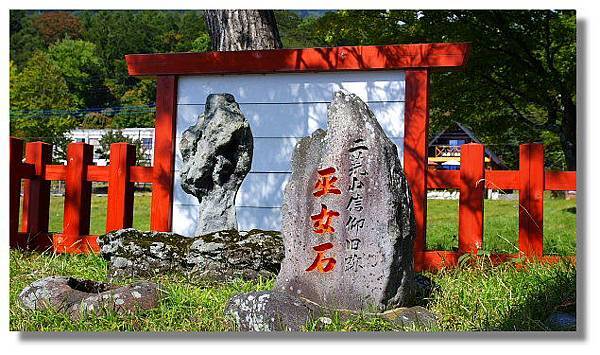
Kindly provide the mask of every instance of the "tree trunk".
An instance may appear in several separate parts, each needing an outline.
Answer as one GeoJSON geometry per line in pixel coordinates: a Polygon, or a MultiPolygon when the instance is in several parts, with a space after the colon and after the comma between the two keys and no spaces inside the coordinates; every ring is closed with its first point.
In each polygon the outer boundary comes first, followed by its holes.
{"type": "Polygon", "coordinates": [[[561,143],[565,157],[566,164],[568,170],[576,170],[577,160],[577,156],[576,152],[577,144],[576,119],[576,104],[570,99],[563,100],[564,108],[561,124],[561,143]]]}
{"type": "Polygon", "coordinates": [[[214,51],[232,51],[247,50],[270,49],[281,48],[282,46],[273,10],[205,10],[204,15],[211,39],[211,46],[214,51]]]}

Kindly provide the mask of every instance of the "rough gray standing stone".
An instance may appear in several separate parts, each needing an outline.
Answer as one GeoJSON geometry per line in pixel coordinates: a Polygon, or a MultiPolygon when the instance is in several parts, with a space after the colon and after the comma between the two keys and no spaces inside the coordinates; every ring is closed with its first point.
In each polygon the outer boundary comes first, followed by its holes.
{"type": "Polygon", "coordinates": [[[394,143],[387,137],[368,106],[356,95],[338,91],[328,108],[328,131],[318,130],[297,144],[292,160],[292,174],[285,190],[282,211],[285,255],[276,284],[276,290],[305,298],[328,308],[379,311],[410,305],[414,302],[415,288],[413,266],[413,242],[416,231],[411,196],[394,143]],[[314,195],[320,188],[316,183],[325,179],[317,171],[332,167],[336,171],[325,178],[338,178],[333,184],[340,193],[328,193],[321,196],[314,195]],[[323,252],[320,266],[327,268],[328,258],[334,258],[336,262],[332,270],[320,273],[319,268],[307,271],[316,259],[318,252],[314,247],[330,242],[333,247],[323,252]],[[335,230],[331,233],[318,234],[319,227],[315,223],[327,221],[318,217],[326,210],[339,212],[339,216],[331,216],[329,225],[335,230]]]}
{"type": "Polygon", "coordinates": [[[98,238],[102,257],[108,261],[108,273],[110,277],[143,277],[172,272],[186,274],[201,278],[224,280],[240,277],[253,280],[259,276],[274,277],[280,269],[280,264],[283,257],[283,243],[279,232],[254,230],[247,232],[239,232],[235,230],[220,231],[193,238],[185,237],[174,233],[160,232],[144,232],[131,228],[106,233],[98,238]]]}
{"type": "Polygon", "coordinates": [[[249,123],[245,118],[233,96],[229,94],[212,94],[207,97],[204,114],[200,116],[196,125],[191,127],[184,132],[180,144],[180,149],[183,160],[181,172],[181,185],[184,191],[196,197],[200,203],[199,216],[196,227],[195,235],[201,235],[227,229],[237,229],[237,225],[234,204],[236,194],[243,180],[249,171],[251,166],[253,151],[253,138],[249,123]]]}
{"type": "Polygon", "coordinates": [[[338,91],[328,109],[328,131],[318,130],[297,144],[292,160],[292,175],[286,187],[282,212],[285,254],[274,291],[252,292],[232,297],[225,312],[232,317],[241,331],[300,330],[308,321],[318,319],[326,326],[333,314],[350,317],[358,314],[382,318],[407,326],[419,325],[430,326],[436,321],[436,316],[422,307],[401,307],[414,304],[415,296],[427,298],[435,287],[430,280],[421,277],[419,284],[414,280],[412,247],[416,232],[411,196],[397,153],[397,148],[385,134],[367,105],[353,94],[338,91]]]}
{"type": "Polygon", "coordinates": [[[120,314],[132,313],[138,310],[145,310],[157,307],[160,296],[160,292],[156,284],[148,282],[141,282],[124,286],[120,286],[89,280],[83,280],[61,276],[51,276],[34,282],[28,286],[20,293],[19,298],[25,307],[32,310],[40,310],[52,308],[60,312],[66,313],[73,319],[78,319],[84,315],[106,315],[108,311],[120,314]]]}

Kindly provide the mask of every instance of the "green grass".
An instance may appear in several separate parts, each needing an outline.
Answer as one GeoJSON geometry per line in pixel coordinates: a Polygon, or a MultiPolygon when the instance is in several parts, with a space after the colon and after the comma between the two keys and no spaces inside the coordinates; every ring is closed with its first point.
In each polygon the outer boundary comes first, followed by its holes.
{"type": "MultiPolygon", "coordinates": [[[[576,255],[576,200],[553,199],[547,195],[544,202],[544,254],[551,255],[576,255]]],[[[484,250],[503,253],[514,253],[518,251],[518,201],[484,200],[484,250]]],[[[458,246],[458,200],[428,200],[427,235],[427,249],[434,250],[456,250],[458,246]]]]}
{"type": "MultiPolygon", "coordinates": [[[[180,276],[161,275],[153,279],[165,292],[159,306],[155,309],[122,316],[111,314],[101,317],[87,317],[74,322],[66,316],[50,310],[40,311],[30,311],[23,308],[18,300],[18,294],[25,286],[38,279],[52,275],[69,275],[75,277],[106,281],[106,263],[97,255],[58,255],[10,251],[10,329],[26,331],[235,331],[232,323],[223,314],[228,300],[237,293],[272,289],[274,280],[264,279],[254,282],[238,280],[222,283],[195,282],[180,276]]],[[[494,268],[484,262],[473,266],[441,271],[435,274],[428,274],[440,287],[441,291],[434,294],[427,307],[439,317],[439,324],[428,331],[542,330],[546,330],[544,321],[552,311],[568,307],[575,299],[576,272],[574,266],[566,262],[554,265],[532,264],[525,269],[518,269],[510,262],[494,268]]],[[[318,322],[307,323],[306,330],[343,331],[368,331],[425,330],[419,327],[403,329],[397,324],[377,318],[365,316],[355,316],[349,319],[334,316],[332,324],[324,326],[318,322]]]]}
{"type": "MultiPolygon", "coordinates": [[[[33,281],[51,275],[65,275],[102,281],[106,281],[106,262],[96,255],[57,255],[50,253],[36,253],[10,251],[10,329],[29,331],[229,331],[234,329],[230,321],[224,317],[224,309],[230,297],[238,293],[272,289],[274,280],[261,279],[257,283],[239,280],[215,284],[193,281],[180,276],[164,275],[153,278],[166,293],[158,308],[125,316],[110,315],[102,317],[90,317],[75,321],[54,311],[27,311],[18,301],[18,293],[33,281]]],[[[522,270],[509,262],[497,267],[490,267],[484,260],[474,265],[428,274],[440,287],[441,291],[434,294],[426,307],[439,317],[439,324],[428,331],[546,330],[543,322],[551,312],[558,309],[573,311],[576,289],[576,274],[574,266],[566,262],[553,265],[530,264],[522,270]]],[[[544,248],[546,254],[574,255],[576,242],[576,201],[547,198],[545,202],[544,248]]],[[[517,201],[493,201],[485,200],[485,249],[497,252],[513,252],[517,244],[518,232],[517,201]]],[[[428,204],[428,248],[451,250],[457,246],[457,230],[458,226],[457,201],[430,200],[428,204]]],[[[334,316],[332,324],[327,325],[317,322],[306,324],[307,331],[390,331],[403,330],[396,324],[374,317],[356,316],[349,319],[334,316]]],[[[106,196],[93,196],[91,234],[103,234],[106,215],[106,196]]],[[[134,226],[141,229],[149,228],[150,195],[135,195],[134,226]]],[[[62,197],[52,197],[50,230],[62,231],[62,197]]],[[[403,329],[413,331],[424,330],[419,328],[403,329]]]]}
{"type": "MultiPolygon", "coordinates": [[[[96,235],[105,233],[107,205],[107,196],[93,194],[91,202],[90,235],[96,235]]],[[[142,230],[150,230],[151,193],[136,193],[134,200],[134,212],[133,227],[142,230]]],[[[50,204],[49,229],[52,232],[62,232],[63,228],[64,196],[51,196],[50,204]]]]}

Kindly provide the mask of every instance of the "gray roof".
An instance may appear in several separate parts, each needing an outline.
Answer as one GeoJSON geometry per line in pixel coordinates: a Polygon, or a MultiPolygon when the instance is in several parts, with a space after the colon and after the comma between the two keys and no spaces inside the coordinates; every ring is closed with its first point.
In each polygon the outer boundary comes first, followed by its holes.
{"type": "MultiPolygon", "coordinates": [[[[495,163],[504,169],[509,169],[498,156],[491,151],[488,147],[484,145],[485,153],[495,163]]],[[[481,141],[476,137],[474,133],[470,128],[465,125],[455,121],[454,123],[462,130],[475,142],[481,144],[481,141]]],[[[439,133],[430,141],[429,146],[432,146],[432,143],[436,141],[440,136],[450,128],[450,126],[448,126],[439,133]]]]}

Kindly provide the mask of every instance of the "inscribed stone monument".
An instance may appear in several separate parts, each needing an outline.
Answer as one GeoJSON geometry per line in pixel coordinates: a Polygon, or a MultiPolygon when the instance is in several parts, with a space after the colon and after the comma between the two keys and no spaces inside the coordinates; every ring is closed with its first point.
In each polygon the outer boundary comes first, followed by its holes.
{"type": "Polygon", "coordinates": [[[284,247],[285,256],[273,292],[254,292],[237,295],[231,299],[225,313],[233,318],[240,330],[300,330],[307,321],[336,310],[346,314],[358,313],[417,322],[429,321],[436,318],[423,309],[400,308],[414,305],[419,292],[413,269],[413,244],[416,232],[411,195],[395,146],[385,134],[368,106],[355,95],[345,92],[337,92],[328,108],[328,131],[319,130],[298,142],[292,158],[292,174],[285,190],[282,210],[284,247]]]}
{"type": "Polygon", "coordinates": [[[318,130],[298,143],[292,159],[292,175],[286,187],[282,210],[285,256],[276,284],[276,291],[289,293],[329,308],[356,310],[384,310],[412,304],[414,298],[413,243],[415,235],[415,224],[410,193],[395,146],[387,136],[366,104],[354,94],[337,92],[328,109],[328,131],[318,130]]]}

